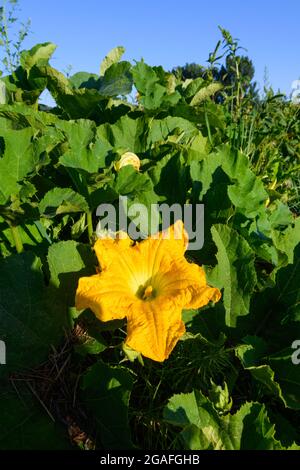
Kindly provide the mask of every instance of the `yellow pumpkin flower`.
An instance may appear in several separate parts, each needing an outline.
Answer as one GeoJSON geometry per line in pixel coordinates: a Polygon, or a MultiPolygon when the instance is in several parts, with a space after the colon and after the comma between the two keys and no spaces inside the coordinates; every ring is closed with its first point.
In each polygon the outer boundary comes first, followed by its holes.
{"type": "Polygon", "coordinates": [[[184,256],[188,240],[182,221],[178,221],[166,230],[138,243],[133,243],[126,233],[121,232],[117,238],[98,239],[94,247],[101,269],[99,273],[89,277],[80,278],[76,294],[76,306],[78,310],[90,308],[99,320],[104,321],[127,318],[127,332],[126,345],[147,357],[160,362],[165,360],[170,354],[179,339],[185,333],[185,327],[181,317],[182,309],[196,309],[207,305],[210,301],[217,302],[221,296],[220,292],[217,288],[209,287],[206,283],[206,277],[203,268],[193,263],[189,263],[184,256]]]}
{"type": "Polygon", "coordinates": [[[139,171],[141,162],[140,161],[139,157],[135,154],[131,152],[126,152],[121,156],[120,160],[115,163],[115,167],[116,171],[118,171],[123,167],[129,165],[133,166],[137,171],[139,171]]]}

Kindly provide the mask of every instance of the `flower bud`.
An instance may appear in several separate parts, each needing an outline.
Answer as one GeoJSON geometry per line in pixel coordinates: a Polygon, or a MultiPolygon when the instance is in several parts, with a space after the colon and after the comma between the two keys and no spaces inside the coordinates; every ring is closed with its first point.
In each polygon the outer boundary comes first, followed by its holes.
{"type": "Polygon", "coordinates": [[[139,157],[135,154],[131,152],[125,152],[121,157],[119,161],[115,163],[115,167],[116,171],[118,171],[123,167],[128,165],[132,165],[137,171],[139,171],[140,165],[140,161],[139,157]]]}

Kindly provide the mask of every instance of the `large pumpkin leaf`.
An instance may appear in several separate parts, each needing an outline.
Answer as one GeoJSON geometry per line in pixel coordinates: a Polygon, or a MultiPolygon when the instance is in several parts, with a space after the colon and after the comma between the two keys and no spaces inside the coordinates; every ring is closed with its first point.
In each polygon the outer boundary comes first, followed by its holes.
{"type": "Polygon", "coordinates": [[[7,353],[7,364],[0,368],[0,374],[19,371],[23,369],[35,366],[46,359],[51,345],[57,345],[63,335],[63,328],[67,323],[66,312],[58,299],[56,290],[45,286],[41,262],[33,253],[27,252],[19,255],[10,256],[1,262],[0,271],[0,338],[5,341],[7,353]]]}
{"type": "Polygon", "coordinates": [[[110,68],[113,64],[117,63],[121,58],[125,51],[125,48],[121,46],[118,46],[114,48],[105,56],[100,66],[100,76],[102,76],[105,74],[106,70],[110,68]]]}
{"type": "Polygon", "coordinates": [[[233,184],[228,186],[228,194],[231,201],[239,212],[240,212],[247,217],[252,218],[257,217],[258,213],[264,210],[264,205],[268,197],[268,195],[264,187],[262,180],[255,175],[250,168],[249,159],[243,154],[227,146],[223,145],[218,150],[219,157],[221,160],[222,169],[228,176],[233,184]]]}
{"type": "Polygon", "coordinates": [[[123,61],[118,63],[112,64],[105,72],[104,76],[100,78],[98,87],[99,93],[105,96],[109,96],[126,95],[130,93],[132,88],[133,81],[131,73],[131,65],[129,62],[123,61]]]}
{"type": "Polygon", "coordinates": [[[253,292],[257,282],[256,272],[254,264],[254,253],[245,239],[234,230],[227,226],[218,224],[212,227],[211,231],[213,239],[218,249],[217,257],[218,265],[208,272],[208,279],[210,283],[220,289],[224,289],[223,294],[223,300],[226,313],[226,323],[228,327],[235,327],[239,316],[247,315],[249,313],[251,296],[253,292]]]}
{"type": "Polygon", "coordinates": [[[54,188],[46,193],[44,197],[39,204],[39,208],[41,215],[48,217],[52,217],[56,215],[67,213],[78,212],[88,212],[88,205],[84,197],[69,188],[54,188]]]}
{"type": "Polygon", "coordinates": [[[48,255],[48,261],[50,273],[51,285],[56,289],[59,296],[62,300],[66,308],[74,306],[75,298],[75,294],[79,278],[83,276],[87,276],[95,273],[96,260],[89,246],[69,240],[56,243],[49,248],[48,255]]]}
{"type": "Polygon", "coordinates": [[[211,402],[198,391],[196,390],[190,393],[174,395],[169,401],[164,410],[164,419],[175,426],[181,428],[180,436],[185,448],[192,450],[269,450],[282,448],[280,444],[275,438],[275,431],[274,427],[270,422],[264,405],[257,403],[246,403],[233,415],[229,414],[222,416],[218,415],[211,402]]]}
{"type": "Polygon", "coordinates": [[[95,127],[93,121],[83,120],[79,120],[76,122],[72,121],[67,123],[60,123],[60,125],[67,136],[70,149],[65,152],[60,158],[61,164],[67,167],[80,169],[90,173],[96,173],[99,168],[104,168],[106,164],[105,160],[111,147],[105,141],[98,139],[94,142],[95,127]]]}
{"type": "Polygon", "coordinates": [[[99,361],[91,367],[90,367],[82,379],[83,399],[94,420],[96,421],[99,432],[97,438],[104,448],[109,449],[127,449],[132,447],[128,422],[128,407],[130,395],[133,384],[133,378],[129,371],[121,367],[111,367],[100,361],[99,361]]]}
{"type": "Polygon", "coordinates": [[[180,99],[180,95],[178,91],[170,90],[167,79],[167,75],[161,67],[151,67],[140,60],[132,69],[132,72],[135,86],[140,94],[140,99],[143,106],[148,110],[156,110],[161,107],[165,107],[174,106],[180,99]]]}
{"type": "Polygon", "coordinates": [[[117,175],[114,186],[114,189],[118,194],[132,196],[136,194],[144,192],[151,191],[152,185],[150,178],[145,174],[140,173],[134,169],[131,165],[126,165],[125,167],[121,168],[117,175]]]}
{"type": "Polygon", "coordinates": [[[38,64],[41,65],[46,65],[55,50],[57,46],[54,44],[49,42],[45,42],[47,43],[38,44],[28,51],[24,51],[21,53],[20,62],[22,66],[25,70],[30,70],[33,66],[38,64]]]}
{"type": "Polygon", "coordinates": [[[295,340],[300,338],[300,312],[299,308],[300,294],[300,244],[295,251],[295,260],[293,264],[279,270],[276,276],[276,285],[272,288],[268,288],[254,297],[251,303],[250,313],[246,327],[248,332],[256,336],[248,336],[243,340],[245,344],[237,347],[237,353],[243,364],[250,371],[254,378],[263,384],[266,393],[271,394],[283,401],[286,406],[295,409],[300,409],[300,402],[298,392],[300,384],[300,369],[293,361],[295,351],[292,346],[295,340]]]}
{"type": "Polygon", "coordinates": [[[24,177],[35,169],[35,165],[38,163],[39,155],[34,152],[34,149],[31,141],[34,133],[33,129],[29,128],[30,127],[20,130],[15,130],[7,129],[1,131],[1,135],[4,140],[4,146],[5,146],[3,155],[0,159],[0,204],[5,204],[11,195],[15,194],[19,191],[21,182],[24,177]]]}
{"type": "Polygon", "coordinates": [[[99,138],[116,149],[121,149],[124,151],[130,151],[138,154],[145,150],[145,137],[146,127],[144,118],[133,119],[126,115],[120,118],[115,124],[104,124],[98,127],[97,134],[99,138]]]}

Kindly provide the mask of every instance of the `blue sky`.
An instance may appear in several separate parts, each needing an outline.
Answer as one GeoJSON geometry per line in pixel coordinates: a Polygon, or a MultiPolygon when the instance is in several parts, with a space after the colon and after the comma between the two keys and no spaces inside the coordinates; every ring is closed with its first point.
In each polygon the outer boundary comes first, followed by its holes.
{"type": "Polygon", "coordinates": [[[220,36],[218,25],[228,29],[234,37],[240,38],[240,44],[247,49],[247,53],[254,62],[257,80],[263,87],[265,66],[267,67],[269,81],[275,90],[279,89],[290,94],[292,81],[300,78],[300,0],[254,0],[245,2],[236,0],[215,0],[211,1],[193,0],[138,0],[19,0],[22,11],[20,16],[24,19],[31,17],[32,33],[26,41],[26,47],[30,47],[36,43],[48,41],[54,42],[58,47],[51,64],[63,72],[70,64],[74,73],[81,70],[97,73],[102,59],[110,49],[118,45],[123,45],[126,49],[125,59],[130,60],[144,58],[146,62],[152,65],[162,65],[167,69],[190,62],[195,62],[204,64],[220,36]]]}

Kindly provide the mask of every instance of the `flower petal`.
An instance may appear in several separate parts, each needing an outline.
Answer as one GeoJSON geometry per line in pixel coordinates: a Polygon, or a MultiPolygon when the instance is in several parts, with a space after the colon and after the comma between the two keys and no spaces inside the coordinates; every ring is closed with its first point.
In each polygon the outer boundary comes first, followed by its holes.
{"type": "Polygon", "coordinates": [[[161,294],[170,298],[171,298],[184,308],[200,308],[206,305],[211,301],[217,302],[221,298],[221,293],[217,288],[213,288],[207,285],[205,272],[203,268],[194,263],[190,263],[183,258],[173,262],[169,270],[162,275],[159,282],[161,294]]]}
{"type": "Polygon", "coordinates": [[[116,238],[108,238],[98,239],[95,244],[94,248],[99,264],[102,270],[106,270],[116,257],[120,256],[124,250],[130,247],[133,243],[129,236],[124,232],[119,232],[116,234],[116,238]]]}
{"type": "Polygon", "coordinates": [[[144,302],[140,301],[133,305],[130,310],[130,314],[128,315],[126,344],[135,350],[140,352],[146,357],[161,362],[167,359],[176,344],[185,331],[185,327],[181,319],[181,313],[182,309],[175,306],[172,302],[162,305],[159,299],[144,302]]]}
{"type": "Polygon", "coordinates": [[[191,300],[188,304],[186,304],[184,308],[187,309],[195,309],[200,308],[206,305],[211,301],[215,303],[219,301],[221,297],[221,292],[216,288],[211,287],[207,285],[206,286],[200,287],[200,286],[196,289],[193,292],[191,300]]]}
{"type": "Polygon", "coordinates": [[[184,229],[182,221],[178,220],[177,222],[166,230],[158,233],[141,242],[136,244],[131,250],[131,255],[136,257],[136,270],[141,273],[140,278],[144,278],[145,281],[148,278],[157,276],[158,273],[165,272],[170,269],[170,266],[174,259],[179,259],[183,257],[187,246],[188,240],[187,235],[184,229]]]}
{"type": "MultiPolygon", "coordinates": [[[[157,233],[150,237],[150,241],[152,239],[166,240],[170,242],[164,245],[168,245],[168,249],[173,248],[172,255],[175,256],[182,256],[185,252],[188,245],[188,235],[184,228],[184,224],[183,224],[182,220],[177,220],[173,225],[162,231],[157,233]]],[[[141,243],[144,243],[148,240],[146,240],[141,243]]]]}
{"type": "Polygon", "coordinates": [[[129,295],[127,288],[121,280],[115,277],[114,273],[106,271],[105,272],[88,277],[80,278],[76,294],[75,303],[77,310],[88,308],[92,310],[98,319],[104,322],[112,320],[125,318],[128,310],[134,301],[134,297],[129,295]]]}

